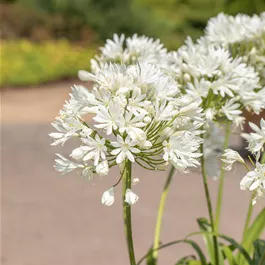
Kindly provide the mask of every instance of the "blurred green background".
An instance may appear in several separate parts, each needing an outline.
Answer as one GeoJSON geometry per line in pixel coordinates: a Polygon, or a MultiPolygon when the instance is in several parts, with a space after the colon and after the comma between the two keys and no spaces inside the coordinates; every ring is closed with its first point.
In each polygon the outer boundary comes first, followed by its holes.
{"type": "Polygon", "coordinates": [[[88,69],[90,58],[97,52],[97,48],[103,45],[106,38],[112,38],[113,33],[124,33],[128,36],[134,33],[143,34],[152,37],[161,39],[168,49],[175,49],[182,44],[187,35],[195,39],[203,34],[203,30],[209,18],[223,12],[234,15],[238,13],[257,14],[265,10],[265,0],[8,0],[0,2],[1,47],[1,73],[0,86],[17,86],[34,85],[54,80],[76,77],[77,69],[88,69]]]}

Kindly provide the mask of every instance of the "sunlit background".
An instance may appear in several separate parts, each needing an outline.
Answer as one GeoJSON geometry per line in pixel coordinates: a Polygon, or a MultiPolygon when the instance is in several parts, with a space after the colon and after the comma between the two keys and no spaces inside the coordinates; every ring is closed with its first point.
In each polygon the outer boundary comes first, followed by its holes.
{"type": "Polygon", "coordinates": [[[236,13],[257,14],[265,10],[265,0],[128,0],[16,0],[2,1],[0,21],[1,27],[1,79],[0,84],[8,86],[34,85],[52,80],[56,80],[69,77],[75,77],[77,69],[89,67],[89,60],[95,53],[99,45],[104,43],[105,39],[113,37],[113,33],[124,33],[128,36],[134,33],[143,34],[159,39],[170,49],[175,49],[182,44],[188,34],[195,39],[201,35],[208,19],[222,11],[235,16],[236,13]]]}
{"type": "MultiPolygon", "coordinates": [[[[195,39],[201,36],[208,19],[222,12],[234,15],[239,13],[258,14],[265,10],[265,0],[18,0],[0,1],[0,34],[1,68],[0,85],[1,97],[2,185],[2,246],[1,265],[100,265],[108,264],[123,265],[128,264],[122,225],[121,197],[111,209],[100,205],[101,194],[117,180],[118,172],[114,170],[102,181],[96,178],[91,182],[87,182],[74,173],[61,178],[53,169],[54,153],[63,149],[51,147],[48,133],[52,131],[50,124],[67,98],[72,84],[82,83],[76,79],[78,69],[89,69],[89,61],[96,54],[107,38],[112,38],[113,33],[123,33],[127,36],[137,33],[160,39],[168,49],[173,50],[183,44],[187,35],[195,39]]],[[[201,180],[197,171],[189,175],[177,175],[171,188],[165,215],[162,236],[164,242],[181,238],[190,232],[197,230],[196,217],[207,216],[206,212],[201,180]]],[[[136,167],[134,175],[140,178],[140,184],[136,188],[141,202],[133,206],[136,253],[138,258],[146,252],[152,242],[157,207],[164,180],[165,174],[145,172],[136,167]]],[[[244,173],[244,168],[238,167],[236,173],[227,177],[225,188],[224,213],[222,221],[222,229],[236,238],[241,234],[244,216],[249,200],[248,194],[239,192],[239,183],[244,173]]],[[[175,247],[161,253],[161,265],[173,264],[180,256],[191,253],[188,247],[175,247]]],[[[230,144],[240,149],[243,145],[235,136],[230,144]]],[[[212,194],[216,195],[217,183],[211,179],[210,183],[212,194]]],[[[74,144],[70,143],[63,150],[67,155],[74,144]]]]}

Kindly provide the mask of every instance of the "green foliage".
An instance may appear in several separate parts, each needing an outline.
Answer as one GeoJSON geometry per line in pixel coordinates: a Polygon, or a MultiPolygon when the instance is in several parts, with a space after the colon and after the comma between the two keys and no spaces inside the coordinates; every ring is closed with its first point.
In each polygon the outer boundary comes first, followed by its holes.
{"type": "Polygon", "coordinates": [[[265,10],[265,0],[197,0],[166,0],[162,1],[158,0],[134,0],[135,2],[144,7],[148,7],[150,11],[156,18],[164,21],[165,29],[158,33],[161,39],[168,47],[173,49],[183,44],[183,42],[187,35],[191,36],[193,40],[201,36],[209,18],[215,16],[220,12],[224,12],[235,16],[238,13],[245,13],[251,15],[255,13],[259,14],[265,10]]]}
{"type": "MultiPolygon", "coordinates": [[[[258,239],[258,238],[264,230],[265,226],[264,221],[264,209],[253,222],[248,231],[249,238],[241,244],[232,238],[222,234],[215,234],[218,238],[219,260],[219,265],[226,265],[224,264],[233,265],[265,265],[265,240],[258,239]],[[250,246],[246,245],[246,243],[250,242],[250,246]],[[237,259],[240,255],[241,259],[237,259]]],[[[174,241],[161,245],[158,250],[181,243],[187,243],[192,247],[196,254],[197,255],[190,255],[180,258],[175,265],[216,265],[212,255],[214,255],[213,236],[215,235],[212,231],[208,220],[204,218],[199,218],[197,221],[201,232],[196,232],[191,234],[184,239],[174,241]],[[193,240],[187,239],[195,235],[202,235],[207,246],[207,255],[203,253],[201,247],[193,240]],[[208,255],[209,261],[206,260],[208,255]]],[[[152,248],[150,248],[148,252],[144,257],[140,259],[137,265],[140,265],[147,258],[147,265],[154,265],[157,261],[152,258],[152,248]]]]}
{"type": "Polygon", "coordinates": [[[0,48],[1,58],[1,72],[0,85],[32,85],[54,80],[70,77],[76,77],[78,69],[88,69],[89,61],[95,52],[94,48],[87,49],[70,45],[68,41],[45,42],[41,44],[35,44],[26,40],[19,41],[2,41],[0,48]]]}
{"type": "Polygon", "coordinates": [[[260,265],[262,261],[261,259],[263,258],[262,255],[264,255],[265,251],[265,240],[257,239],[259,240],[257,240],[253,242],[254,250],[254,258],[253,256],[254,265],[260,265]]]}
{"type": "MultiPolygon", "coordinates": [[[[242,244],[248,253],[252,254],[254,251],[254,249],[253,242],[257,240],[261,235],[265,228],[265,208],[263,208],[263,209],[255,219],[248,230],[247,231],[245,238],[242,243],[242,244]]],[[[241,255],[238,255],[238,261],[241,261],[241,255]]],[[[242,261],[241,265],[246,265],[247,263],[243,261],[242,261]]]]}
{"type": "Polygon", "coordinates": [[[178,261],[177,262],[175,265],[190,265],[192,261],[193,262],[196,262],[196,257],[192,255],[188,255],[190,256],[186,256],[182,258],[178,261]]]}
{"type": "Polygon", "coordinates": [[[132,2],[131,0],[78,0],[74,1],[70,0],[19,0],[18,2],[28,7],[34,8],[41,12],[52,14],[61,14],[64,18],[65,22],[71,18],[79,19],[84,24],[88,25],[99,34],[100,39],[104,40],[113,36],[114,33],[123,33],[130,35],[136,32],[140,34],[147,34],[152,36],[152,29],[154,29],[155,19],[151,17],[147,9],[140,7],[132,2]]]}
{"type": "Polygon", "coordinates": [[[70,40],[79,40],[88,35],[94,31],[101,40],[112,37],[114,33],[124,33],[131,36],[134,33],[143,34],[153,37],[159,37],[166,46],[171,49],[175,49],[180,46],[188,35],[195,39],[201,36],[204,28],[209,18],[216,15],[220,12],[224,12],[233,15],[240,13],[252,14],[261,12],[265,10],[265,0],[222,0],[218,1],[214,0],[141,0],[70,0],[17,0],[15,5],[12,5],[13,14],[17,14],[20,18],[14,20],[14,15],[10,14],[10,19],[15,26],[19,28],[23,27],[27,34],[21,37],[28,37],[30,31],[39,32],[41,23],[41,31],[48,31],[48,35],[55,38],[65,37],[70,40]],[[16,5],[23,5],[24,11],[21,6],[16,12],[16,5]],[[29,15],[25,15],[28,11],[29,15]],[[26,23],[30,21],[33,23],[26,23]]]}
{"type": "Polygon", "coordinates": [[[32,7],[20,4],[0,4],[0,13],[1,35],[1,39],[11,39],[26,38],[35,41],[41,41],[55,39],[66,38],[72,41],[82,41],[88,43],[93,42],[96,38],[96,34],[92,30],[85,22],[82,18],[75,16],[67,16],[57,13],[49,14],[37,9],[37,11],[32,7]]]}

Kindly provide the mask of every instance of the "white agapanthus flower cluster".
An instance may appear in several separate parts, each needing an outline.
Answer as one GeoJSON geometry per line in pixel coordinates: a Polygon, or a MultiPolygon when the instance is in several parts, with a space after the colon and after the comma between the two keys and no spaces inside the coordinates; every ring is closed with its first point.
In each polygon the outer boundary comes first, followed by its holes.
{"type": "Polygon", "coordinates": [[[265,35],[265,12],[259,16],[257,15],[249,16],[245,14],[239,14],[235,16],[231,16],[223,13],[218,14],[216,17],[209,19],[205,32],[206,37],[210,42],[228,46],[229,44],[234,43],[247,42],[252,41],[256,41],[260,38],[265,35]]]}
{"type": "MultiPolygon", "coordinates": [[[[193,100],[191,96],[181,94],[177,82],[172,78],[166,75],[162,70],[155,66],[147,63],[140,63],[129,66],[114,64],[106,64],[94,74],[82,70],[79,74],[83,80],[92,81],[94,85],[91,91],[82,86],[74,86],[72,90],[71,99],[65,103],[64,107],[60,112],[53,125],[58,132],[49,134],[54,140],[53,145],[63,144],[72,137],[79,139],[80,146],[73,150],[70,155],[71,159],[58,155],[55,168],[62,173],[67,173],[75,169],[81,169],[84,177],[91,178],[94,174],[107,175],[111,167],[119,165],[121,169],[126,161],[135,162],[144,168],[152,170],[163,169],[170,162],[179,170],[185,171],[190,167],[195,167],[199,165],[198,159],[201,155],[198,150],[202,141],[200,137],[203,120],[199,103],[193,100]],[[86,115],[92,115],[93,123],[88,124],[85,120],[86,115]]],[[[105,205],[111,205],[114,201],[114,187],[103,194],[102,201],[105,205]]],[[[125,198],[127,203],[132,204],[138,201],[138,197],[128,188],[125,198]]]]}
{"type": "Polygon", "coordinates": [[[126,65],[134,64],[140,62],[156,63],[161,63],[167,52],[167,50],[162,43],[158,39],[156,40],[149,38],[145,36],[139,36],[135,34],[131,37],[125,38],[123,34],[120,36],[114,34],[113,40],[107,40],[105,46],[100,48],[101,54],[93,59],[91,61],[91,67],[93,72],[97,72],[101,68],[107,63],[125,64],[126,65]]]}
{"type": "MultiPolygon", "coordinates": [[[[63,174],[79,168],[82,172],[82,176],[91,179],[94,174],[101,176],[107,175],[111,167],[118,165],[122,173],[125,163],[136,163],[148,170],[163,170],[169,162],[178,169],[185,172],[191,167],[199,166],[198,158],[202,155],[199,150],[202,140],[200,136],[203,132],[205,141],[203,148],[208,175],[219,177],[220,162],[223,151],[223,138],[218,129],[223,122],[241,127],[244,122],[243,109],[259,114],[265,107],[265,88],[262,84],[265,79],[265,12],[259,16],[238,15],[234,17],[221,14],[209,21],[204,36],[195,43],[189,38],[176,52],[168,52],[160,41],[137,35],[127,38],[114,34],[113,40],[108,40],[105,46],[101,48],[101,54],[91,60],[91,73],[83,70],[79,71],[79,78],[83,81],[89,81],[94,84],[91,91],[82,86],[73,86],[70,98],[52,124],[57,131],[49,135],[54,139],[53,145],[62,145],[71,138],[79,139],[80,146],[73,150],[69,159],[57,153],[55,169],[63,174]],[[89,117],[93,122],[88,123],[89,117]]],[[[265,121],[261,120],[261,129],[251,123],[255,133],[244,136],[249,143],[249,150],[255,155],[257,161],[264,150],[265,121]]],[[[238,154],[228,148],[222,158],[226,170],[230,170],[235,162],[243,163],[238,154]]],[[[117,183],[103,194],[102,203],[110,207],[114,202],[114,191],[117,183]]],[[[128,204],[134,204],[139,198],[129,187],[123,197],[128,204]]],[[[263,184],[262,180],[255,194],[260,197],[263,184]]],[[[257,185],[256,179],[249,187],[252,191],[257,185]]],[[[264,165],[257,166],[256,176],[264,165]]]]}
{"type": "Polygon", "coordinates": [[[238,56],[242,56],[243,60],[253,66],[259,74],[261,79],[261,84],[265,86],[265,11],[260,16],[256,15],[250,16],[243,14],[239,14],[235,16],[231,16],[221,13],[217,16],[209,20],[205,32],[205,37],[208,42],[212,44],[221,46],[229,49],[234,57],[238,56]]]}
{"type": "Polygon", "coordinates": [[[182,92],[191,96],[195,99],[199,99],[205,112],[206,118],[209,122],[214,121],[230,121],[236,125],[241,125],[244,120],[241,109],[245,108],[258,114],[265,106],[265,88],[261,90],[257,91],[260,87],[258,74],[255,72],[254,68],[242,62],[242,58],[233,59],[228,50],[222,47],[216,47],[207,43],[205,38],[201,38],[195,45],[189,37],[185,45],[180,47],[178,51],[169,53],[167,57],[168,63],[165,70],[168,74],[174,77],[181,85],[182,92]]]}

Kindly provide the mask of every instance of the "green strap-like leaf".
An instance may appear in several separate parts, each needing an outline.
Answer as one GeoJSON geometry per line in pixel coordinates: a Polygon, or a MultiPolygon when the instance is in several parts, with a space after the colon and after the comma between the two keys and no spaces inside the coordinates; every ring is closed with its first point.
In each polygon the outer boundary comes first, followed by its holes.
{"type": "MultiPolygon", "coordinates": [[[[204,239],[206,243],[206,245],[210,259],[212,265],[213,264],[215,263],[215,254],[213,241],[213,237],[214,233],[213,234],[212,228],[209,222],[206,218],[198,218],[197,221],[201,231],[206,233],[203,234],[204,239]]],[[[217,248],[218,246],[217,252],[218,250],[219,264],[220,265],[224,265],[224,260],[221,249],[218,243],[217,248]]]]}
{"type": "MultiPolygon", "coordinates": [[[[201,265],[207,265],[207,261],[206,258],[198,244],[195,241],[187,239],[183,239],[185,240],[179,240],[170,242],[166,244],[162,245],[158,248],[156,250],[159,250],[167,247],[173,245],[181,243],[185,243],[188,244],[193,247],[193,248],[198,256],[201,265]]],[[[140,265],[144,260],[149,258],[154,250],[154,249],[151,248],[146,255],[141,258],[138,262],[137,265],[140,265]]],[[[153,264],[151,259],[149,259],[149,262],[151,262],[146,264],[151,265],[153,264]]]]}
{"type": "Polygon", "coordinates": [[[223,235],[218,235],[218,237],[223,239],[230,243],[233,246],[240,252],[248,263],[246,264],[253,265],[253,262],[251,258],[245,248],[238,243],[233,239],[230,237],[223,235]]]}
{"type": "MultiPolygon", "coordinates": [[[[245,239],[242,243],[242,245],[244,248],[250,255],[253,254],[254,249],[253,242],[258,239],[261,235],[265,228],[265,206],[263,209],[255,219],[250,227],[247,231],[245,239]]],[[[237,255],[237,261],[240,262],[239,265],[247,265],[247,263],[240,258],[241,254],[237,255]]]]}
{"type": "Polygon", "coordinates": [[[265,240],[257,239],[259,240],[257,240],[253,242],[254,250],[254,255],[253,262],[254,260],[254,265],[259,265],[261,261],[262,257],[263,254],[264,256],[265,251],[265,240]]]}
{"type": "Polygon", "coordinates": [[[148,252],[148,255],[146,259],[146,265],[155,265],[156,263],[156,257],[155,259],[153,254],[152,256],[153,251],[153,247],[151,247],[148,252]]]}
{"type": "Polygon", "coordinates": [[[189,262],[192,260],[196,260],[196,257],[192,255],[188,255],[190,256],[186,256],[177,261],[178,262],[174,265],[189,265],[189,262]]]}
{"type": "MultiPolygon", "coordinates": [[[[211,234],[206,233],[204,234],[203,235],[204,241],[205,241],[209,256],[212,265],[214,261],[214,254],[213,239],[211,234]]],[[[198,217],[197,222],[201,231],[204,232],[212,232],[211,226],[209,224],[207,219],[203,218],[199,218],[198,217]]]]}
{"type": "Polygon", "coordinates": [[[237,264],[234,257],[233,252],[229,246],[223,245],[222,248],[223,254],[225,258],[228,261],[229,265],[237,265],[237,264]]]}
{"type": "MultiPolygon", "coordinates": [[[[246,264],[250,265],[253,265],[253,262],[250,256],[243,246],[242,246],[237,242],[233,239],[232,238],[225,235],[220,234],[216,234],[216,236],[230,243],[232,245],[228,246],[232,249],[236,249],[241,253],[244,258],[248,263],[246,264]]],[[[203,234],[214,235],[214,233],[206,231],[202,231],[200,232],[196,232],[189,235],[188,237],[192,236],[197,235],[203,234]]],[[[238,262],[237,263],[238,265],[238,262]]]]}

